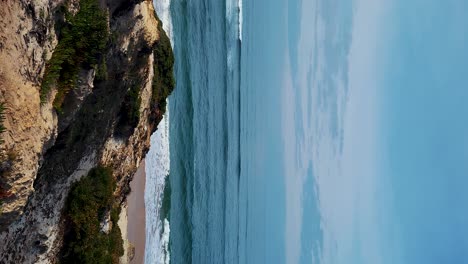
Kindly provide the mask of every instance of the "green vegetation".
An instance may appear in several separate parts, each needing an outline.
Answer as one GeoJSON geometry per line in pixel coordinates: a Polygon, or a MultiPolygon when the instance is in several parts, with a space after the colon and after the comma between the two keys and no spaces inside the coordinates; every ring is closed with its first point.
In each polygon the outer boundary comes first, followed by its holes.
{"type": "Polygon", "coordinates": [[[133,125],[131,126],[135,126],[138,124],[140,116],[140,110],[141,102],[140,91],[139,87],[135,86],[131,88],[127,94],[128,97],[130,97],[129,103],[130,101],[129,108],[127,113],[127,117],[129,121],[129,123],[133,125]]]}
{"type": "Polygon", "coordinates": [[[158,29],[160,33],[160,38],[154,49],[154,75],[152,87],[152,97],[153,107],[158,107],[163,114],[166,109],[166,98],[170,95],[173,90],[175,86],[175,82],[173,70],[174,61],[174,57],[170,41],[166,33],[162,28],[162,23],[158,18],[158,29]]]}
{"type": "Polygon", "coordinates": [[[54,107],[61,113],[62,104],[66,95],[76,84],[80,68],[88,68],[95,67],[103,58],[103,53],[106,47],[108,36],[107,19],[107,14],[99,8],[98,0],[80,0],[80,8],[76,15],[72,16],[66,11],[66,8],[59,8],[64,14],[65,20],[64,24],[59,26],[60,30],[59,42],[53,53],[51,59],[47,62],[43,81],[42,81],[40,94],[41,102],[45,102],[49,93],[53,87],[57,87],[57,93],[53,103],[54,107]]]}
{"type": "Polygon", "coordinates": [[[121,117],[118,130],[124,130],[124,127],[128,126],[128,128],[133,128],[137,126],[140,118],[140,109],[141,103],[140,88],[140,84],[134,84],[128,91],[125,97],[122,107],[120,111],[121,117]]]}
{"type": "Polygon", "coordinates": [[[96,69],[95,80],[98,81],[104,81],[108,79],[107,66],[107,62],[105,58],[102,58],[102,59],[99,64],[97,68],[96,69]]]}
{"type": "Polygon", "coordinates": [[[116,185],[112,172],[109,168],[99,167],[91,170],[88,175],[73,185],[69,194],[65,210],[65,216],[68,223],[69,230],[65,233],[64,244],[62,251],[62,263],[98,264],[105,263],[118,263],[118,259],[123,253],[123,243],[120,230],[117,224],[119,216],[119,207],[113,207],[114,200],[113,195],[116,185]],[[108,235],[100,231],[100,223],[110,209],[112,228],[108,235]]]}
{"type": "MultiPolygon", "coordinates": [[[[154,61],[153,65],[154,73],[152,84],[151,110],[153,110],[150,117],[153,121],[161,118],[166,109],[166,98],[170,95],[174,88],[175,84],[174,76],[173,72],[174,58],[170,41],[162,27],[162,23],[158,18],[158,30],[160,34],[160,38],[156,43],[152,50],[154,57],[154,61]]],[[[134,63],[135,67],[128,73],[129,81],[127,85],[129,87],[119,111],[119,119],[116,127],[114,131],[116,136],[129,136],[138,124],[140,119],[141,95],[141,91],[144,84],[141,77],[143,74],[139,70],[145,67],[147,60],[145,60],[146,56],[140,56],[134,63]]],[[[116,31],[110,35],[110,42],[117,38],[116,31]]]]}

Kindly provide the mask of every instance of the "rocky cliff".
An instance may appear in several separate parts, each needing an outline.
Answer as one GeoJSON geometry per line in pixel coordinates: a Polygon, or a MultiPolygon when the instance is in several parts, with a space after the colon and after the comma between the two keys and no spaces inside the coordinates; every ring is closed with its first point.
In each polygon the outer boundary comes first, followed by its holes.
{"type": "Polygon", "coordinates": [[[114,195],[116,204],[121,204],[129,191],[129,182],[149,148],[149,141],[165,109],[165,99],[173,88],[172,68],[173,58],[167,38],[155,14],[152,2],[144,0],[0,0],[0,103],[5,107],[3,125],[6,131],[1,133],[0,154],[0,263],[58,263],[67,222],[63,214],[65,202],[71,186],[96,166],[111,167],[117,186],[114,195]]]}

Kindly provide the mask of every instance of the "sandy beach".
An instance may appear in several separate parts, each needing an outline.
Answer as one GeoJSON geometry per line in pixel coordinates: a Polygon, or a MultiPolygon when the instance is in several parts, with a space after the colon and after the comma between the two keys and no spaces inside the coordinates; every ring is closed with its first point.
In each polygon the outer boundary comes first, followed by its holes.
{"type": "Polygon", "coordinates": [[[125,241],[124,245],[126,253],[121,259],[121,263],[140,264],[144,264],[145,246],[145,212],[144,195],[146,175],[145,174],[145,162],[143,161],[137,171],[130,185],[131,187],[131,192],[127,199],[127,207],[123,208],[119,223],[122,230],[122,235],[125,241]],[[134,255],[133,251],[134,248],[134,255]]]}

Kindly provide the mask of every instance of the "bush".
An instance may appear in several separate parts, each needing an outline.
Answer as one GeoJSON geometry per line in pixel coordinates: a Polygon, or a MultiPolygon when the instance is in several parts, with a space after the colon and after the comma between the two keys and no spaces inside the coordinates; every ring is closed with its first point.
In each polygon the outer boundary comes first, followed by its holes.
{"type": "Polygon", "coordinates": [[[173,70],[174,61],[174,57],[170,41],[166,33],[162,28],[162,22],[158,19],[158,29],[160,33],[160,38],[153,51],[154,55],[154,75],[152,87],[152,99],[153,107],[156,107],[161,110],[162,113],[164,113],[166,109],[166,99],[172,92],[175,86],[175,82],[173,70]]]}
{"type": "Polygon", "coordinates": [[[98,81],[104,81],[108,79],[107,66],[107,62],[105,58],[102,58],[101,62],[99,64],[96,69],[95,80],[98,81]]]}
{"type": "Polygon", "coordinates": [[[140,95],[140,86],[134,84],[128,91],[126,95],[122,106],[121,113],[121,118],[119,124],[121,126],[128,126],[132,128],[137,126],[140,119],[141,96],[140,95]]]}
{"type": "Polygon", "coordinates": [[[60,31],[59,42],[50,59],[46,64],[45,74],[41,85],[40,96],[41,102],[45,102],[50,91],[53,87],[57,87],[57,93],[53,103],[54,106],[60,113],[62,104],[66,94],[75,87],[79,71],[81,67],[88,68],[95,67],[102,58],[106,45],[108,37],[107,20],[107,14],[99,8],[98,0],[80,0],[80,8],[75,16],[71,16],[66,12],[64,7],[60,10],[65,13],[66,22],[59,27],[60,31]]]}
{"type": "Polygon", "coordinates": [[[123,253],[123,243],[120,229],[117,224],[118,220],[118,209],[112,208],[113,202],[113,194],[116,184],[110,169],[102,167],[98,167],[91,170],[88,175],[73,185],[69,194],[65,210],[65,216],[68,223],[69,221],[69,229],[65,235],[62,251],[62,263],[78,263],[83,264],[118,263],[118,259],[123,253]],[[111,215],[112,229],[108,235],[100,231],[100,224],[106,213],[111,209],[111,215]]]}

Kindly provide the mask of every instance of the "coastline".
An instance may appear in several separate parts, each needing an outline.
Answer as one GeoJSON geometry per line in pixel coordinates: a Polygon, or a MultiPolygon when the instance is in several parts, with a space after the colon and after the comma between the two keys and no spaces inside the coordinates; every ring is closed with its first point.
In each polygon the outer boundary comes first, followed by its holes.
{"type": "Polygon", "coordinates": [[[119,220],[119,224],[124,242],[124,254],[120,259],[120,263],[140,264],[144,264],[146,236],[146,215],[144,199],[144,195],[146,180],[145,167],[145,163],[144,159],[141,163],[130,184],[131,191],[127,199],[126,205],[122,209],[119,220]]]}

